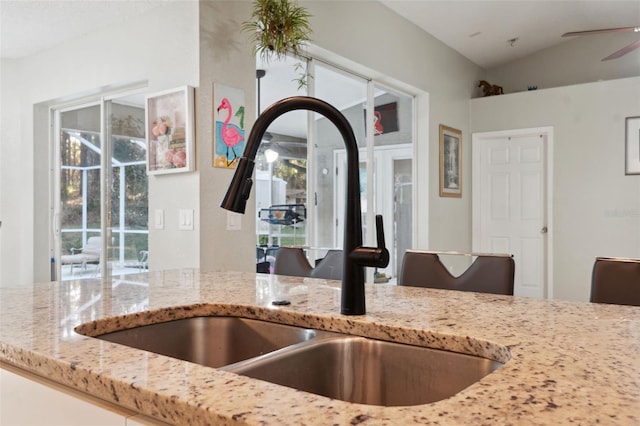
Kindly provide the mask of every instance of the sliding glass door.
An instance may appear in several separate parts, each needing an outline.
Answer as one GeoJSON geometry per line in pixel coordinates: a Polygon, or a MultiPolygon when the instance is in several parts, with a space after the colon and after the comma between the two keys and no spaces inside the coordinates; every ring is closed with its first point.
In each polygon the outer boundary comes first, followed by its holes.
{"type": "MultiPolygon", "coordinates": [[[[259,109],[287,96],[307,94],[325,101],[337,108],[346,117],[353,129],[359,148],[360,197],[362,210],[363,240],[366,245],[375,245],[375,214],[383,214],[387,247],[390,252],[391,262],[388,268],[368,271],[367,281],[393,282],[398,273],[404,252],[413,242],[413,209],[414,97],[376,83],[368,78],[314,59],[309,59],[305,69],[311,76],[303,94],[295,85],[294,60],[287,59],[279,62],[259,63],[258,79],[259,109]]],[[[273,253],[279,245],[304,245],[311,264],[325,255],[328,249],[342,249],[344,235],[346,163],[345,146],[336,127],[320,114],[297,111],[285,114],[272,123],[260,147],[256,162],[257,235],[257,263],[269,258],[269,250],[273,253]],[[286,213],[299,219],[288,224],[286,213]]]]}
{"type": "MultiPolygon", "coordinates": [[[[345,196],[336,194],[336,181],[343,185],[346,181],[346,171],[335,164],[334,153],[345,149],[344,142],[337,128],[329,120],[315,113],[313,117],[314,135],[313,152],[309,157],[313,163],[314,177],[312,190],[315,196],[313,232],[314,244],[319,247],[341,249],[344,235],[343,226],[345,207],[345,196]]],[[[367,80],[321,63],[313,61],[313,84],[314,96],[327,102],[337,108],[347,119],[353,130],[361,152],[366,152],[367,142],[365,120],[367,92],[367,80]]],[[[360,192],[362,215],[363,237],[367,240],[368,212],[367,169],[366,157],[360,156],[360,192]]]]}
{"type": "Polygon", "coordinates": [[[117,274],[136,272],[146,268],[148,256],[148,207],[146,165],[146,144],[144,136],[144,106],[116,99],[101,99],[93,103],[54,110],[57,183],[53,194],[56,207],[53,217],[56,248],[53,260],[55,279],[65,280],[74,278],[101,277],[117,274]]]}

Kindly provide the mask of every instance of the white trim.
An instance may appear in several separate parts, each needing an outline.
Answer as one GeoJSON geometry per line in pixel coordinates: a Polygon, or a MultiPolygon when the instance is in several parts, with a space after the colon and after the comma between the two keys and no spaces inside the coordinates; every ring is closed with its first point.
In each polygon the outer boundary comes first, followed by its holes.
{"type": "Polygon", "coordinates": [[[64,97],[51,100],[47,102],[49,108],[59,110],[62,112],[82,108],[93,104],[98,105],[103,100],[111,100],[116,98],[125,97],[132,95],[144,93],[148,90],[148,81],[144,80],[128,84],[118,85],[111,85],[98,89],[77,94],[70,97],[64,97]]]}
{"type": "MultiPolygon", "coordinates": [[[[307,218],[307,223],[312,225],[307,227],[306,236],[307,243],[312,246],[317,246],[319,237],[319,228],[317,220],[317,172],[315,162],[309,160],[316,157],[316,137],[317,127],[313,111],[307,111],[307,159],[306,163],[307,169],[307,195],[308,199],[307,218]]],[[[306,69],[307,75],[315,76],[315,63],[312,59],[307,59],[306,64],[306,69]]],[[[315,80],[312,78],[308,78],[307,91],[307,95],[312,97],[315,96],[315,80]]]]}
{"type": "Polygon", "coordinates": [[[59,260],[61,255],[61,246],[60,242],[61,234],[61,221],[60,217],[61,205],[60,196],[61,190],[60,186],[61,174],[61,170],[59,166],[61,162],[61,149],[60,132],[58,131],[61,127],[60,115],[61,111],[53,108],[49,108],[49,168],[49,204],[51,229],[49,233],[49,251],[51,259],[55,262],[50,278],[52,281],[59,280],[61,276],[61,264],[59,260]]]}
{"type": "Polygon", "coordinates": [[[473,207],[480,205],[481,194],[478,187],[474,183],[480,180],[480,149],[478,145],[487,139],[524,136],[529,135],[543,135],[545,159],[546,195],[546,225],[547,229],[546,240],[546,286],[544,290],[546,299],[552,299],[554,295],[553,270],[553,238],[554,232],[553,219],[553,126],[518,129],[488,132],[480,132],[472,134],[472,250],[477,252],[480,239],[479,221],[477,209],[473,207]]]}
{"type": "Polygon", "coordinates": [[[414,138],[413,142],[414,150],[413,175],[414,188],[413,193],[414,198],[413,215],[413,222],[414,236],[413,247],[429,247],[430,235],[430,216],[429,212],[430,196],[430,155],[429,151],[430,145],[430,94],[422,91],[414,96],[414,138]]]}

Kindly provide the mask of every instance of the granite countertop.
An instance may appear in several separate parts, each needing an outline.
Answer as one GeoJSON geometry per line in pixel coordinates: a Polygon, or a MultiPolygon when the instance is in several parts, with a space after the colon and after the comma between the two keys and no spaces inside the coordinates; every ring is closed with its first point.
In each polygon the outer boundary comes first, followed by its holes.
{"type": "Polygon", "coordinates": [[[107,280],[94,279],[48,283],[0,289],[0,360],[60,383],[169,423],[191,425],[220,424],[275,425],[381,425],[436,424],[449,425],[568,424],[640,424],[640,307],[578,303],[406,287],[383,284],[367,284],[367,314],[363,316],[340,316],[340,282],[233,272],[204,273],[191,269],[122,276],[107,280]],[[80,335],[73,330],[80,324],[89,323],[98,330],[197,315],[227,315],[257,318],[486,356],[507,364],[449,399],[429,404],[405,407],[381,407],[343,402],[257,380],[80,335]],[[270,302],[285,297],[292,305],[275,307],[270,302]]]}

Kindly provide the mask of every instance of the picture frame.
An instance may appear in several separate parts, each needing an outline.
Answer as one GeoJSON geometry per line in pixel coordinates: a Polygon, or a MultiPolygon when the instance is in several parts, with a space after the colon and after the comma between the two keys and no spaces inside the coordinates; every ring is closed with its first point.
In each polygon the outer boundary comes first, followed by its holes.
{"type": "Polygon", "coordinates": [[[193,171],[195,163],[194,152],[194,89],[189,85],[147,95],[145,102],[146,112],[145,116],[147,151],[147,175],[154,175],[187,172],[193,171]]]}
{"type": "Polygon", "coordinates": [[[640,117],[627,117],[625,120],[625,175],[640,175],[640,117]]]}
{"type": "Polygon", "coordinates": [[[440,197],[447,197],[462,198],[462,131],[441,124],[439,127],[439,193],[440,197]]]}

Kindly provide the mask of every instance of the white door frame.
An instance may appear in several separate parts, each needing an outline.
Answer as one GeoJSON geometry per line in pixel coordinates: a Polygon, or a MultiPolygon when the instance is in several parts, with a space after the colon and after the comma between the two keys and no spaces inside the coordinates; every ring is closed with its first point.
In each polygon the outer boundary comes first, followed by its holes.
{"type": "Polygon", "coordinates": [[[473,251],[479,251],[480,237],[480,211],[479,207],[481,194],[480,187],[480,156],[480,144],[490,139],[534,135],[543,135],[544,163],[546,183],[545,187],[546,195],[546,225],[547,229],[546,240],[546,266],[547,264],[545,294],[548,299],[554,298],[553,273],[553,237],[554,233],[553,220],[553,127],[540,127],[489,132],[472,133],[472,245],[473,251]]]}

